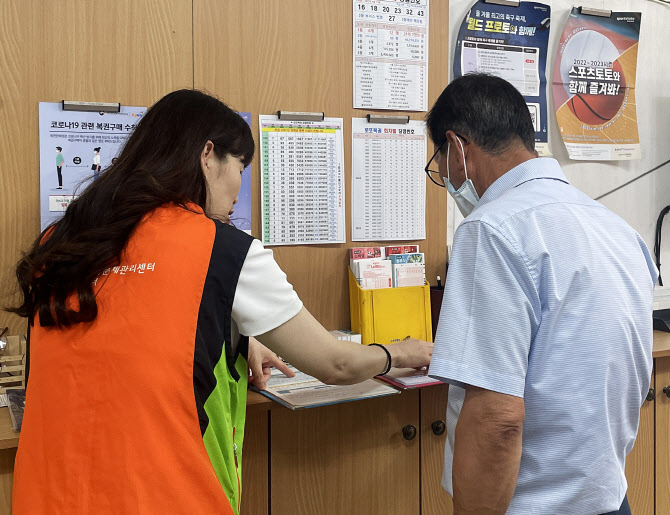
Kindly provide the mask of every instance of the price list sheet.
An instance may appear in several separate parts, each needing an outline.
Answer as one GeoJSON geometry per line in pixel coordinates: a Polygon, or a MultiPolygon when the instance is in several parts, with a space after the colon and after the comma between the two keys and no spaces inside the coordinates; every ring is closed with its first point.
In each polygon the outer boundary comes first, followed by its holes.
{"type": "Polygon", "coordinates": [[[428,0],[353,0],[353,50],[354,108],[427,111],[428,73],[428,0]]]}
{"type": "Polygon", "coordinates": [[[345,242],[344,187],[343,118],[326,118],[322,121],[283,121],[272,115],[259,115],[261,150],[262,239],[267,245],[323,244],[345,242]]]}
{"type": "Polygon", "coordinates": [[[425,239],[425,175],[423,171],[426,161],[426,128],[424,122],[414,121],[400,125],[366,123],[366,118],[352,118],[352,241],[411,240],[425,239]]]}

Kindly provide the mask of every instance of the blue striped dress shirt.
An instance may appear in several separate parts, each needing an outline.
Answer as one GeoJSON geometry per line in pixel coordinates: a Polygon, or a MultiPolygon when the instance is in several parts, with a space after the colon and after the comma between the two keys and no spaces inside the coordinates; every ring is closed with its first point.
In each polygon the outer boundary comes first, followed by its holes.
{"type": "Polygon", "coordinates": [[[657,272],[643,239],[622,219],[569,184],[555,159],[539,158],[522,163],[499,178],[486,191],[472,213],[460,224],[455,236],[429,375],[450,384],[447,411],[447,439],[442,486],[452,495],[452,461],[456,426],[468,384],[524,399],[525,409],[521,462],[517,485],[507,514],[596,514],[618,510],[627,489],[624,467],[626,455],[631,451],[638,429],[640,407],[649,389],[652,366],[652,301],[657,272]]]}

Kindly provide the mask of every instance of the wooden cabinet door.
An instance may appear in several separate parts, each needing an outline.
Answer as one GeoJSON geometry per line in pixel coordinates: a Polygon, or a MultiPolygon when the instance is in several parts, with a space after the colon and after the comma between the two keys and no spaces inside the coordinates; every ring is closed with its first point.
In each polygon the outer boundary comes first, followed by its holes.
{"type": "Polygon", "coordinates": [[[11,507],[12,497],[13,473],[14,469],[14,462],[17,450],[16,448],[0,449],[0,514],[12,514],[12,509],[11,507]]]}
{"type": "Polygon", "coordinates": [[[269,480],[268,455],[269,433],[269,418],[270,414],[266,407],[259,407],[249,406],[246,419],[242,458],[242,486],[241,513],[245,515],[269,515],[269,480]]]}
{"type": "MultiPolygon", "coordinates": [[[[637,437],[633,449],[626,459],[626,476],[628,483],[628,497],[632,512],[636,515],[654,515],[654,486],[655,448],[654,444],[655,422],[655,401],[651,399],[644,402],[640,414],[640,423],[637,437]]],[[[652,373],[651,388],[654,388],[654,377],[652,373]]]]}
{"type": "Polygon", "coordinates": [[[656,513],[661,515],[670,513],[670,399],[666,392],[670,393],[670,357],[656,359],[655,375],[656,395],[655,405],[656,409],[656,435],[655,440],[656,478],[655,485],[656,513]]]}
{"type": "Polygon", "coordinates": [[[420,515],[419,408],[419,391],[407,391],[397,395],[293,412],[286,409],[272,409],[270,422],[271,438],[270,489],[271,511],[272,515],[332,515],[351,514],[420,515]],[[404,426],[414,426],[417,435],[409,441],[403,437],[404,426]]]}
{"type": "Polygon", "coordinates": [[[441,482],[444,460],[444,448],[446,441],[446,412],[448,384],[423,388],[420,393],[421,401],[421,494],[422,515],[451,515],[453,511],[452,497],[441,487],[441,482]]]}

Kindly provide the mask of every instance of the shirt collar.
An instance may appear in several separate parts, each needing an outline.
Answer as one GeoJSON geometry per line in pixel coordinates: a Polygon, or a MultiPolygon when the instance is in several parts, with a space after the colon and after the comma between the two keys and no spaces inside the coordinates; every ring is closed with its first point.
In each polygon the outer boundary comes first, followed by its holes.
{"type": "Polygon", "coordinates": [[[538,179],[549,179],[558,180],[567,184],[569,183],[561,169],[559,164],[554,158],[534,158],[520,164],[510,170],[500,177],[485,191],[477,205],[478,207],[499,197],[507,191],[527,181],[538,179]]]}

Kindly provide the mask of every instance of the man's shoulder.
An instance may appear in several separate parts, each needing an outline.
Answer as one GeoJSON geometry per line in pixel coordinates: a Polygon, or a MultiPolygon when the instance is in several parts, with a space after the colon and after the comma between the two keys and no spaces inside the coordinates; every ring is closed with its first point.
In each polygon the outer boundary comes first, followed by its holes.
{"type": "Polygon", "coordinates": [[[541,181],[530,181],[504,193],[499,197],[478,207],[465,220],[462,225],[471,224],[469,230],[463,234],[471,233],[475,228],[478,233],[495,231],[524,253],[534,254],[534,252],[547,246],[576,245],[588,245],[590,240],[605,242],[614,247],[622,249],[641,248],[646,257],[649,257],[648,249],[639,234],[621,217],[568,183],[562,182],[553,185],[541,184],[541,181]]]}
{"type": "Polygon", "coordinates": [[[508,190],[497,198],[478,207],[465,221],[472,222],[478,221],[500,229],[504,225],[512,220],[517,224],[532,223],[532,214],[544,211],[554,214],[558,217],[563,210],[598,210],[610,213],[605,207],[568,183],[552,179],[530,180],[508,190]]]}

